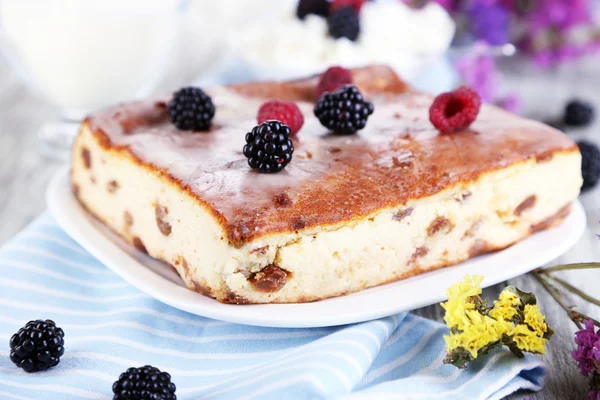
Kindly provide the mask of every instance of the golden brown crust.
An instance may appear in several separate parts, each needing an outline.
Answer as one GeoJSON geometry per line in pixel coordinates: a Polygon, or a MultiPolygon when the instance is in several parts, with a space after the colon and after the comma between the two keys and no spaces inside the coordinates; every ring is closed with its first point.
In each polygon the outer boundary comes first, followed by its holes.
{"type": "MultiPolygon", "coordinates": [[[[99,145],[106,150],[127,158],[152,173],[166,179],[176,188],[185,192],[211,213],[223,228],[231,244],[240,246],[263,236],[358,220],[385,208],[398,206],[412,200],[430,196],[455,185],[466,185],[476,180],[483,174],[532,159],[538,162],[545,162],[557,154],[578,151],[576,145],[564,135],[550,127],[524,120],[498,110],[477,120],[471,129],[451,135],[439,135],[427,121],[415,119],[403,113],[369,125],[366,129],[343,142],[338,138],[308,129],[320,129],[317,124],[308,124],[294,140],[296,151],[293,161],[283,173],[284,177],[303,176],[292,184],[257,187],[252,184],[256,179],[249,170],[240,149],[232,149],[231,138],[222,136],[223,121],[209,133],[195,133],[194,144],[232,155],[230,161],[206,172],[206,176],[221,186],[218,192],[211,185],[200,189],[185,183],[165,167],[159,167],[123,142],[111,140],[116,133],[130,137],[151,128],[164,131],[168,135],[182,135],[167,124],[164,100],[128,104],[101,112],[86,119],[84,123],[93,133],[99,145]]],[[[409,89],[390,69],[383,67],[368,67],[353,71],[355,82],[368,96],[379,99],[381,106],[398,103],[409,109],[424,109],[423,95],[404,95],[409,89]]],[[[229,90],[249,96],[276,97],[291,100],[314,100],[313,92],[317,77],[288,82],[255,83],[230,86],[229,90]]]]}

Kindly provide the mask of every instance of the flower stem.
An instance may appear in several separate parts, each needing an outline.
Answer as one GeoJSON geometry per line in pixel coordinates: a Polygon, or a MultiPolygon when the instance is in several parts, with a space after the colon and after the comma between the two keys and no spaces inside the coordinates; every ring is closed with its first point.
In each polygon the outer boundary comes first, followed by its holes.
{"type": "Polygon", "coordinates": [[[570,308],[565,305],[560,294],[557,289],[552,286],[546,279],[542,277],[540,273],[534,270],[533,275],[538,281],[548,292],[554,299],[567,313],[571,319],[577,326],[580,329],[582,329],[582,325],[580,321],[573,317],[573,312],[570,308]]]}
{"type": "Polygon", "coordinates": [[[600,301],[573,286],[567,282],[548,273],[544,275],[548,276],[547,277],[563,286],[565,288],[581,298],[595,305],[600,306],[600,301]]]}
{"type": "Polygon", "coordinates": [[[565,312],[566,312],[569,317],[576,325],[579,329],[583,328],[581,321],[585,320],[589,320],[593,322],[596,326],[600,327],[600,322],[589,316],[585,314],[575,311],[570,307],[563,302],[562,297],[559,292],[538,270],[532,272],[532,274],[537,281],[542,285],[565,312]]]}
{"type": "Polygon", "coordinates": [[[535,270],[543,273],[547,273],[551,272],[568,270],[589,269],[600,269],[600,263],[596,262],[590,263],[578,263],[562,265],[555,266],[543,269],[535,270]]]}

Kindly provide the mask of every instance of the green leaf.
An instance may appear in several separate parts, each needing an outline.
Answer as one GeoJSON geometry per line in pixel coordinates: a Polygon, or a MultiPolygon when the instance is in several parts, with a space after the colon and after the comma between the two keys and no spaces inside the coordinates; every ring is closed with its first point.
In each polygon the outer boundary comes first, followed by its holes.
{"type": "Polygon", "coordinates": [[[517,345],[514,341],[513,338],[507,335],[503,335],[503,337],[502,341],[517,358],[524,358],[524,354],[522,350],[519,349],[517,345]]]}
{"type": "Polygon", "coordinates": [[[481,314],[487,316],[489,316],[489,311],[493,308],[491,307],[490,307],[486,300],[482,299],[480,296],[473,296],[469,298],[470,302],[474,304],[475,305],[475,309],[481,314]]]}
{"type": "Polygon", "coordinates": [[[450,364],[460,369],[463,369],[467,367],[468,363],[474,360],[470,353],[462,347],[459,347],[449,352],[444,360],[444,364],[450,364]]]}
{"type": "Polygon", "coordinates": [[[555,333],[553,329],[552,330],[546,321],[547,331],[543,336],[544,339],[550,340],[550,339],[554,334],[555,333]]]}
{"type": "Polygon", "coordinates": [[[527,304],[534,305],[538,302],[534,294],[532,293],[522,291],[514,286],[509,286],[504,289],[517,295],[520,299],[523,304],[527,304]]]}

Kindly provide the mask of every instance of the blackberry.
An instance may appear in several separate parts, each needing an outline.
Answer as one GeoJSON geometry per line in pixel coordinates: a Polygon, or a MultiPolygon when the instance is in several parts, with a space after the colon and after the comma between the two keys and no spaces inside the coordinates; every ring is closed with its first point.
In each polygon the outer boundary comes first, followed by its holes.
{"type": "Polygon", "coordinates": [[[64,333],[62,329],[56,326],[52,320],[37,320],[30,321],[15,334],[10,338],[10,358],[13,363],[27,372],[31,372],[42,371],[55,366],[59,363],[61,357],[64,353],[64,333]]]}
{"type": "Polygon", "coordinates": [[[148,365],[138,368],[130,368],[121,374],[119,378],[113,385],[112,390],[114,394],[113,400],[146,400],[176,400],[177,398],[175,394],[176,388],[175,384],[171,382],[171,376],[166,372],[161,372],[158,368],[148,365]]]}
{"type": "Polygon", "coordinates": [[[345,85],[345,86],[333,92],[327,92],[323,94],[317,103],[314,109],[314,113],[322,125],[338,134],[351,134],[365,127],[369,116],[374,112],[374,108],[373,104],[365,100],[362,95],[356,87],[352,85],[345,85]]]}
{"type": "Polygon", "coordinates": [[[577,144],[582,156],[582,167],[583,185],[581,189],[582,191],[586,191],[596,186],[600,178],[600,150],[596,144],[586,141],[579,141],[577,144]]]}
{"type": "Polygon", "coordinates": [[[326,0],[300,0],[297,7],[296,12],[297,17],[302,20],[308,15],[311,14],[326,17],[328,13],[329,9],[329,2],[326,0]]]}
{"type": "Polygon", "coordinates": [[[577,100],[572,100],[566,105],[565,112],[564,121],[566,125],[575,126],[585,126],[591,123],[594,118],[594,109],[592,105],[588,103],[577,100]]]}
{"type": "Polygon", "coordinates": [[[289,138],[291,134],[291,130],[287,125],[275,120],[269,120],[253,128],[252,131],[246,134],[246,144],[243,149],[243,153],[248,159],[248,163],[251,168],[256,169],[263,173],[269,173],[278,172],[284,169],[291,160],[294,149],[292,142],[289,138]]]}
{"type": "Polygon", "coordinates": [[[336,39],[343,38],[347,38],[352,41],[356,41],[360,33],[360,22],[359,17],[355,10],[351,7],[343,7],[333,13],[327,18],[327,22],[329,35],[336,39]]]}
{"type": "Polygon", "coordinates": [[[202,89],[194,87],[186,87],[177,91],[167,105],[167,111],[171,121],[179,130],[194,131],[205,131],[209,129],[213,118],[215,114],[215,107],[210,97],[202,89]]]}

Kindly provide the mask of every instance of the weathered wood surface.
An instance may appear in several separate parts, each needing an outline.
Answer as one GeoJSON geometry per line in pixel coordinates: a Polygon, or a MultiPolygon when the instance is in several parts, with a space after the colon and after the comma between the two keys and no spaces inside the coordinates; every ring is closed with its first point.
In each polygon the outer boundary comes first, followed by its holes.
{"type": "MultiPolygon", "coordinates": [[[[0,244],[5,242],[45,209],[45,189],[50,179],[62,163],[44,157],[39,151],[36,132],[45,120],[52,118],[54,110],[32,94],[17,78],[4,62],[0,60],[0,244]]],[[[576,96],[592,100],[600,106],[600,74],[595,67],[599,64],[597,59],[552,71],[541,73],[526,68],[513,61],[505,66],[506,74],[505,87],[516,88],[523,94],[527,105],[526,113],[543,119],[560,114],[566,99],[576,96]]],[[[533,399],[560,400],[585,398],[587,383],[580,376],[569,354],[574,346],[573,340],[574,326],[558,306],[530,276],[522,276],[508,281],[524,290],[530,290],[537,294],[542,308],[557,333],[550,342],[548,354],[543,357],[550,372],[543,392],[533,395],[533,399]]],[[[600,189],[580,197],[588,216],[588,227],[584,236],[574,248],[552,264],[600,260],[600,242],[596,235],[600,230],[600,189]]],[[[600,272],[566,272],[562,276],[591,294],[600,295],[600,272]]],[[[569,132],[577,138],[600,139],[599,123],[585,130],[569,132]]],[[[421,316],[441,320],[441,307],[431,306],[415,311],[421,316]]],[[[600,309],[584,305],[583,311],[600,319],[600,309]]],[[[499,285],[485,291],[491,296],[495,295],[504,285],[499,285]]],[[[525,393],[512,396],[511,399],[521,399],[530,395],[525,393]]],[[[573,303],[579,302],[571,297],[573,303]]]]}

